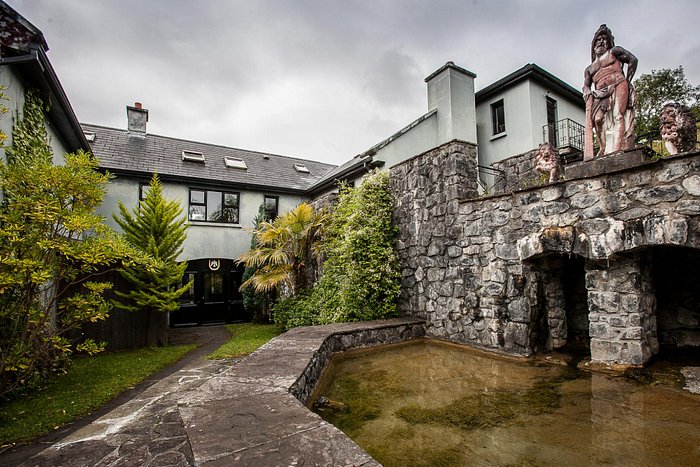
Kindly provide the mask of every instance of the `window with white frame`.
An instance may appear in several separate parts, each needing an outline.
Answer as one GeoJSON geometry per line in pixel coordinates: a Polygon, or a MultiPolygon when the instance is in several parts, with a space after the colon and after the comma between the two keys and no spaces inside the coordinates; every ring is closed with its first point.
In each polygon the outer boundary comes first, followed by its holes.
{"type": "Polygon", "coordinates": [[[140,183],[139,186],[139,201],[143,201],[146,197],[151,184],[148,183],[140,183]]]}

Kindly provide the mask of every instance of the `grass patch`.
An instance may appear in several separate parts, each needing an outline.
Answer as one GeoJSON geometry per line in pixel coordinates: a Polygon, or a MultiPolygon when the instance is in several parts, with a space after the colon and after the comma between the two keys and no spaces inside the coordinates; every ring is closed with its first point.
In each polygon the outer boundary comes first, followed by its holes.
{"type": "Polygon", "coordinates": [[[195,345],[184,345],[155,348],[148,348],[132,351],[107,354],[99,354],[92,357],[76,357],[66,373],[52,378],[44,385],[19,398],[0,404],[0,445],[27,441],[56,429],[87,414],[103,405],[125,390],[137,384],[153,373],[176,361],[196,347],[195,345]]]}
{"type": "Polygon", "coordinates": [[[231,332],[231,339],[208,356],[209,359],[221,359],[232,358],[247,355],[251,353],[270,340],[282,333],[282,329],[278,326],[274,324],[265,324],[244,323],[227,325],[228,330],[231,332]]]}

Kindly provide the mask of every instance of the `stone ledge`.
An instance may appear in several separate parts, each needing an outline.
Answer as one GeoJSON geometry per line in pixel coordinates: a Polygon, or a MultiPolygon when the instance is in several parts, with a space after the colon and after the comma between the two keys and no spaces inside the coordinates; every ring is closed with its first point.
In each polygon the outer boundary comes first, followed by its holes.
{"type": "Polygon", "coordinates": [[[599,158],[595,158],[589,161],[583,161],[568,165],[564,167],[564,181],[587,178],[618,172],[654,164],[658,164],[675,159],[698,155],[698,151],[693,151],[670,156],[661,157],[646,147],[641,147],[633,149],[605,155],[599,158]]]}
{"type": "Polygon", "coordinates": [[[377,345],[395,343],[425,336],[424,321],[411,318],[397,318],[388,320],[296,328],[270,341],[237,365],[232,366],[203,384],[183,394],[179,401],[179,409],[196,464],[209,466],[238,464],[251,465],[261,462],[288,465],[299,463],[306,465],[379,465],[341,431],[323,420],[306,406],[333,353],[377,345]]]}

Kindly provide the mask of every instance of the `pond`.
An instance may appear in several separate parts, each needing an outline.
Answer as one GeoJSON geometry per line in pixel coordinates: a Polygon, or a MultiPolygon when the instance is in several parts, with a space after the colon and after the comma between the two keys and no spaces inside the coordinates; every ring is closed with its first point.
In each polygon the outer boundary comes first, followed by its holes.
{"type": "Polygon", "coordinates": [[[421,340],[415,342],[347,354],[333,360],[319,389],[315,409],[324,419],[340,428],[384,466],[441,465],[700,465],[700,396],[680,389],[681,373],[675,370],[651,376],[642,372],[644,383],[627,378],[581,372],[571,366],[503,358],[448,344],[421,340]]]}

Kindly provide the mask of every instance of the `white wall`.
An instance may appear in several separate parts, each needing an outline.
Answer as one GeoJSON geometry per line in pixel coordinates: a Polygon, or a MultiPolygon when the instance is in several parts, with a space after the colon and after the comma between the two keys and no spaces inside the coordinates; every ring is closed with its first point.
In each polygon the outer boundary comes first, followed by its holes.
{"type": "MultiPolygon", "coordinates": [[[[201,222],[190,222],[184,247],[183,254],[177,259],[186,260],[209,258],[234,259],[250,248],[250,232],[246,229],[253,228],[253,220],[266,195],[279,196],[278,213],[283,214],[307,199],[301,196],[258,191],[246,191],[220,188],[224,191],[240,192],[239,215],[241,223],[236,225],[201,222]]],[[[116,230],[121,231],[112,217],[112,213],[118,213],[118,200],[122,202],[132,212],[138,201],[139,181],[130,178],[116,177],[109,184],[105,200],[100,208],[99,213],[105,217],[106,223],[116,230]]],[[[164,182],[164,195],[169,199],[177,200],[183,208],[183,216],[187,216],[189,201],[189,185],[164,182]]],[[[192,188],[201,188],[192,184],[192,188]]]]}
{"type": "Polygon", "coordinates": [[[374,157],[375,160],[385,162],[384,168],[388,168],[410,157],[421,153],[431,149],[437,146],[437,113],[432,113],[429,117],[398,136],[382,147],[378,149],[374,157]]]}
{"type": "MultiPolygon", "coordinates": [[[[2,91],[8,99],[0,103],[8,108],[8,112],[0,117],[0,129],[8,138],[5,143],[8,147],[11,143],[12,133],[12,128],[15,115],[19,110],[20,113],[24,103],[25,88],[17,75],[12,70],[10,66],[5,65],[0,67],[0,84],[6,88],[2,91]]],[[[0,152],[4,161],[5,157],[4,149],[0,148],[0,152]]]]}
{"type": "Polygon", "coordinates": [[[531,149],[534,143],[532,127],[532,120],[529,81],[524,81],[478,104],[476,110],[479,156],[479,164],[483,166],[489,166],[494,162],[531,149]],[[495,136],[493,134],[491,115],[491,104],[503,99],[506,131],[495,136]]]}
{"type": "MultiPolygon", "coordinates": [[[[476,107],[478,139],[479,165],[487,166],[504,159],[537,148],[540,143],[544,142],[543,135],[543,126],[547,124],[546,103],[547,91],[549,96],[557,101],[557,120],[569,118],[581,124],[584,123],[585,111],[564,98],[559,94],[533,81],[525,80],[499,94],[479,103],[476,107]],[[504,102],[505,120],[506,131],[496,136],[492,135],[491,104],[503,99],[504,102]]],[[[479,174],[481,181],[488,187],[493,185],[493,176],[483,171],[479,174]]]]}

